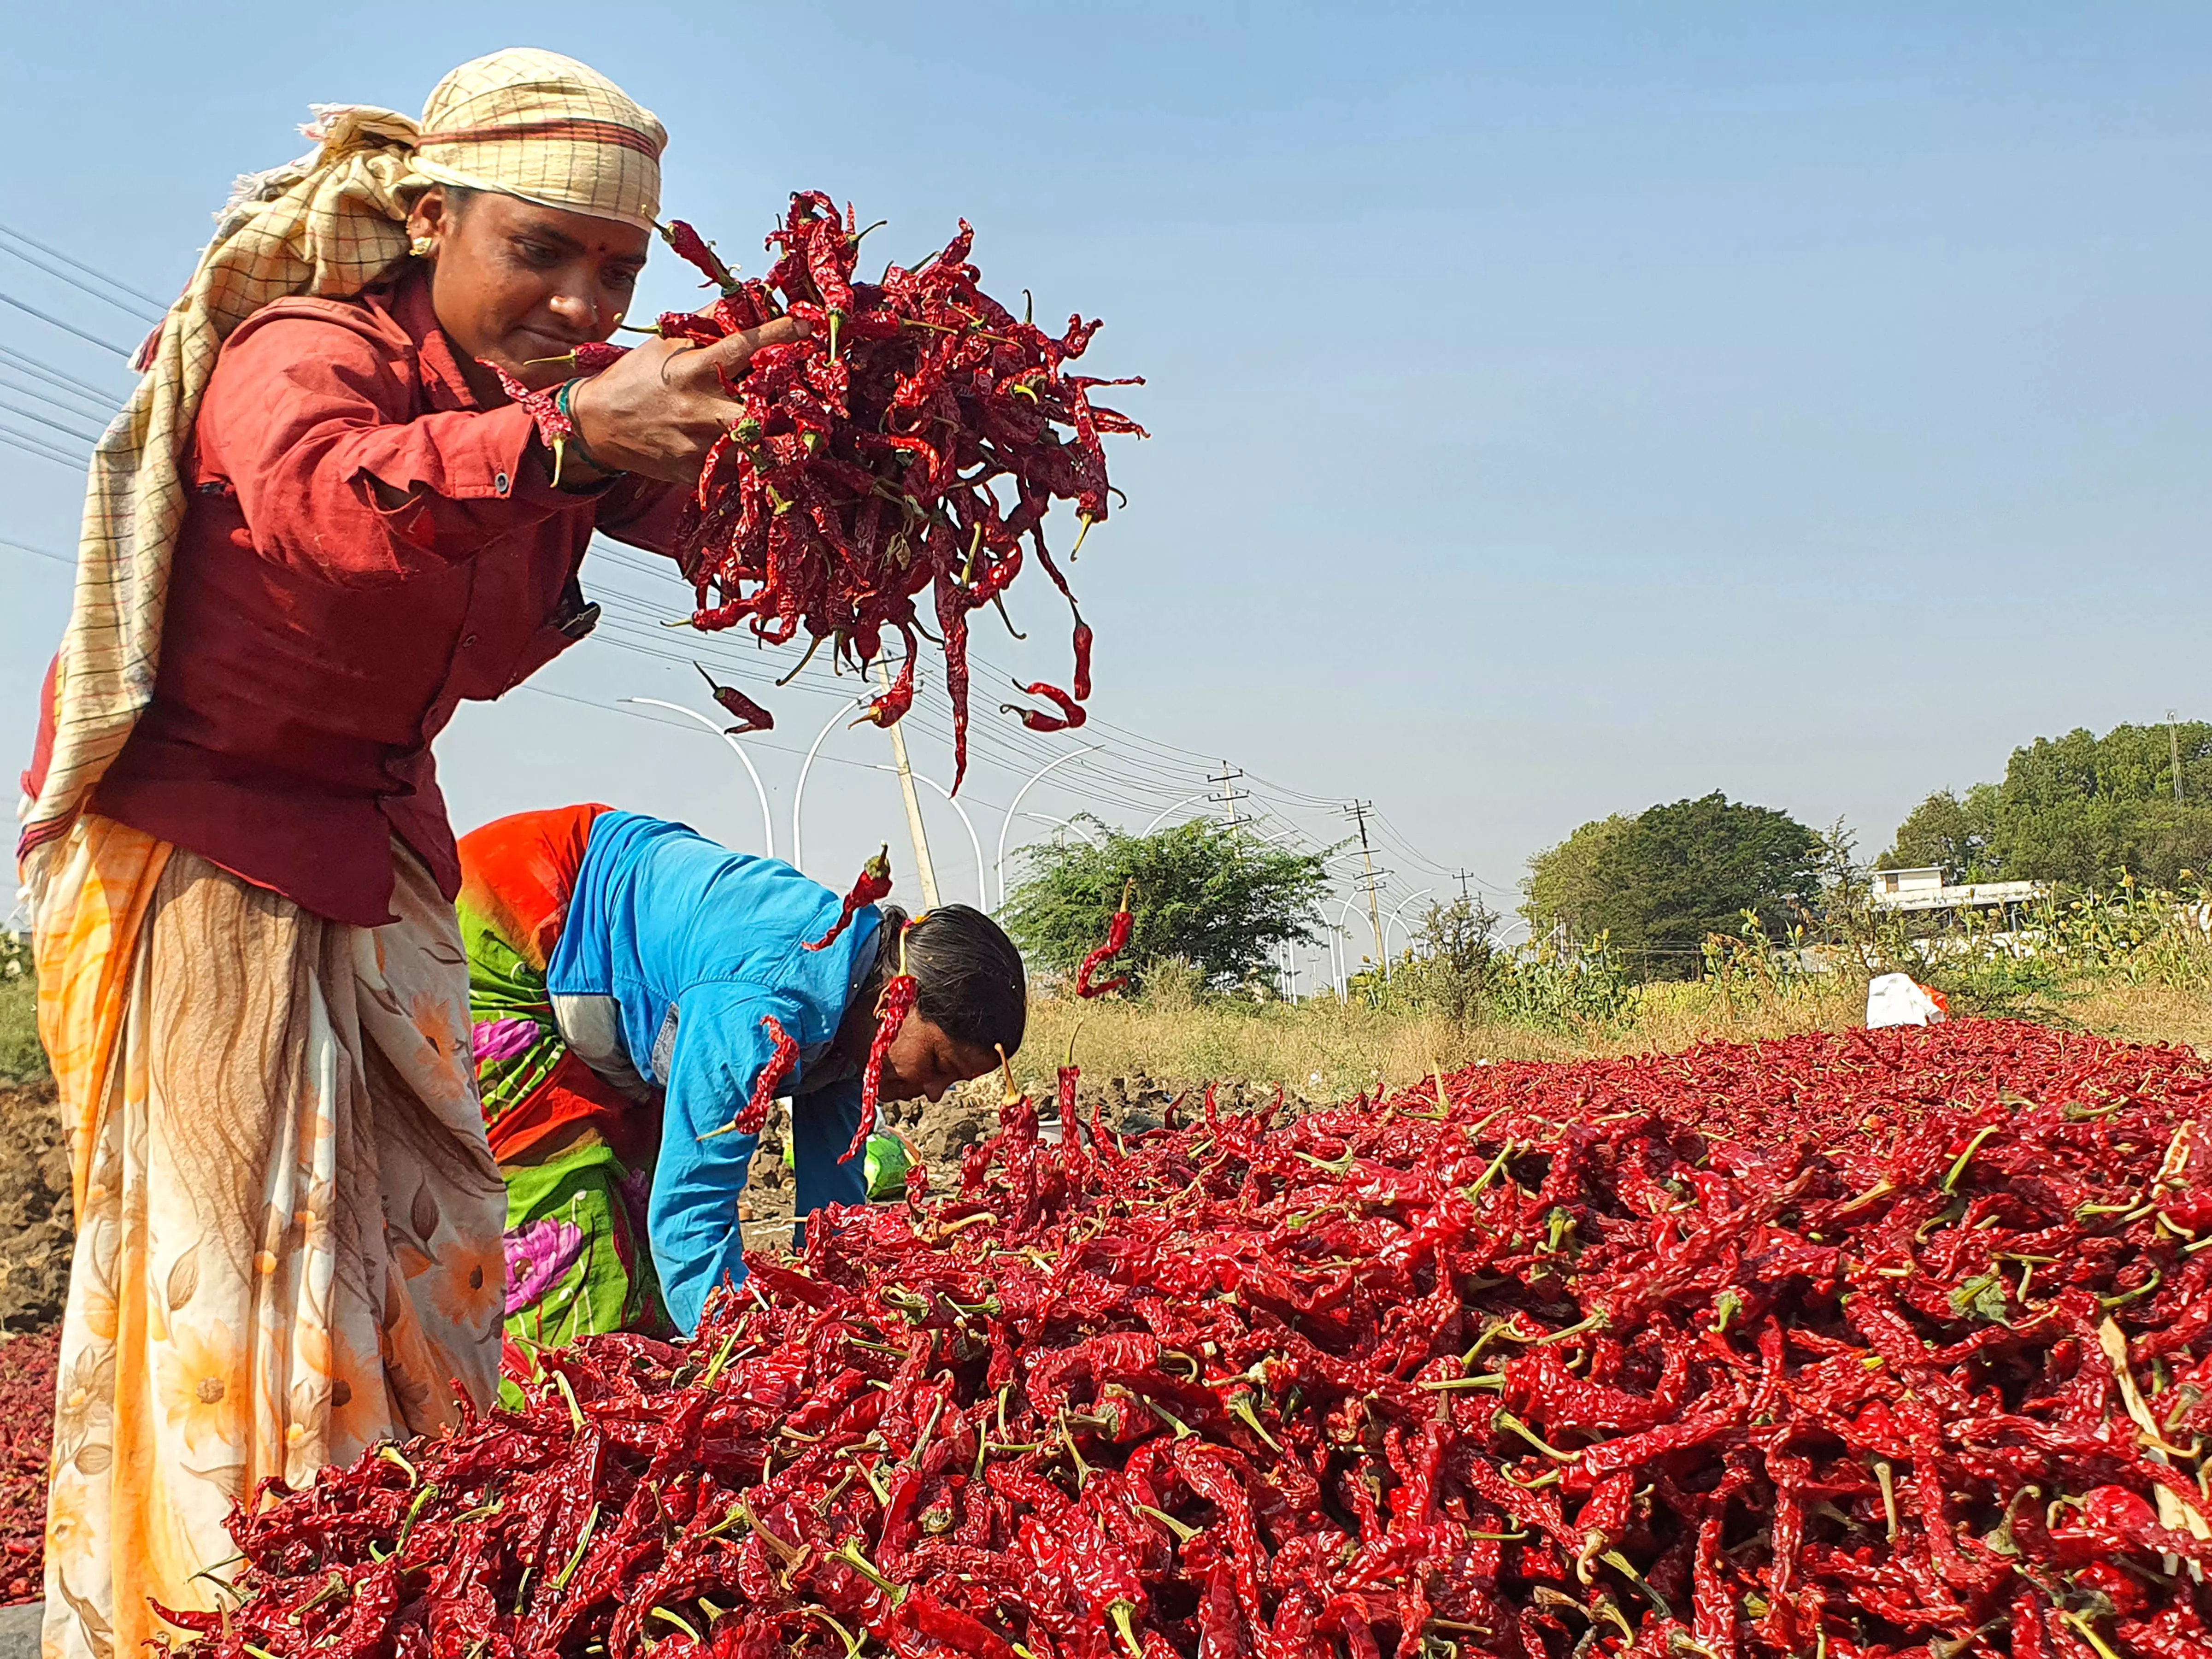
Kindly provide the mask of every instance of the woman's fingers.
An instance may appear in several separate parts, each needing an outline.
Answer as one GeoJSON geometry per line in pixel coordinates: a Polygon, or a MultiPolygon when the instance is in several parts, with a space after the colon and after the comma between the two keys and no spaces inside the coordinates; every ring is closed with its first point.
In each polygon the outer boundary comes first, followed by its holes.
{"type": "Polygon", "coordinates": [[[809,332],[804,322],[784,317],[701,347],[667,338],[646,341],[606,369],[583,380],[571,397],[569,407],[590,453],[608,466],[678,483],[695,481],[706,452],[738,416],[741,406],[727,392],[757,353],[770,346],[798,340],[809,332]]]}
{"type": "Polygon", "coordinates": [[[802,320],[784,316],[678,356],[672,368],[685,374],[696,374],[712,386],[718,373],[734,381],[754,355],[764,348],[804,338],[810,331],[802,320]]]}

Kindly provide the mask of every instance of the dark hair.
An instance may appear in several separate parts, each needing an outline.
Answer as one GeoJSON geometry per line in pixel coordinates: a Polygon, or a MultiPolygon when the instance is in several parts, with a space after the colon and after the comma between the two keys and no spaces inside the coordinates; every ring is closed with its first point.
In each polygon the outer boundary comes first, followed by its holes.
{"type": "Polygon", "coordinates": [[[878,984],[897,970],[902,927],[906,969],[917,981],[916,1013],[959,1042],[988,1051],[999,1047],[1010,1057],[1018,1050],[1025,1032],[1027,1005],[1026,973],[1018,951],[994,920],[970,907],[953,903],[927,912],[910,923],[906,913],[896,906],[883,905],[882,946],[872,981],[878,984]]]}

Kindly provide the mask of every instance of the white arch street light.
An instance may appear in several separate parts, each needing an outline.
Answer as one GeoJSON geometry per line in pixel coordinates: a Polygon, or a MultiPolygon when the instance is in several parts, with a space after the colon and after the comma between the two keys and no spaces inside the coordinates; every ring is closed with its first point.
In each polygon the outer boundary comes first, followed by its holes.
{"type": "Polygon", "coordinates": [[[810,769],[824,742],[841,722],[846,720],[853,710],[866,706],[873,700],[871,694],[862,694],[840,708],[824,725],[807,750],[798,774],[792,812],[793,865],[801,870],[805,869],[801,814],[805,790],[810,769]]]}
{"type": "Polygon", "coordinates": [[[1332,953],[1335,962],[1337,988],[1340,999],[1348,995],[1347,959],[1343,950],[1343,942],[1349,939],[1348,917],[1357,902],[1352,899],[1339,901],[1337,924],[1330,932],[1332,953]]]}
{"type": "Polygon", "coordinates": [[[1023,816],[1076,836],[1094,846],[1101,844],[1093,832],[1082,827],[1075,817],[1058,818],[1047,814],[1031,811],[1023,816]]]}
{"type": "MultiPolygon", "coordinates": [[[[981,853],[980,842],[971,818],[961,804],[946,787],[917,771],[910,773],[914,781],[927,785],[943,797],[960,817],[966,830],[977,868],[980,908],[988,908],[985,867],[981,853]]],[[[896,774],[897,766],[878,763],[873,769],[896,774]]]]}
{"type": "Polygon", "coordinates": [[[1016,793],[1007,809],[997,843],[994,868],[999,890],[998,908],[1003,910],[1006,897],[1004,870],[1008,830],[1023,799],[1032,787],[1054,769],[1086,754],[1098,752],[1103,744],[1091,744],[1071,750],[1048,762],[1034,772],[1016,793]]]}
{"type": "Polygon", "coordinates": [[[1139,836],[1149,836],[1171,814],[1183,807],[1200,802],[1214,799],[1211,794],[1204,793],[1189,796],[1171,805],[1158,814],[1139,832],[1139,836]]]}
{"type": "MultiPolygon", "coordinates": [[[[1394,926],[1401,926],[1400,919],[1405,908],[1417,900],[1433,892],[1433,887],[1423,889],[1411,895],[1393,911],[1385,925],[1384,934],[1387,942],[1389,928],[1394,926]]],[[[1411,937],[1410,928],[1404,928],[1408,942],[1411,937]]]]}
{"type": "Polygon", "coordinates": [[[762,814],[765,854],[772,860],[775,856],[773,820],[767,793],[755,765],[733,735],[721,723],[694,709],[660,699],[647,697],[631,697],[622,700],[629,703],[657,708],[685,716],[721,737],[741,762],[756,791],[762,814]]]}

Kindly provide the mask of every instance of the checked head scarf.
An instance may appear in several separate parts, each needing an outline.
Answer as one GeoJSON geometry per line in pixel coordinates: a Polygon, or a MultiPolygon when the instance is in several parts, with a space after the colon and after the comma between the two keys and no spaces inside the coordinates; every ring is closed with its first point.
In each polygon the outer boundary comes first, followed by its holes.
{"type": "Polygon", "coordinates": [[[351,298],[408,254],[405,220],[414,196],[434,183],[499,191],[557,208],[651,228],[659,211],[659,156],[667,139],[659,121],[595,70],[550,51],[514,47],[464,64],[438,83],[418,120],[370,106],[318,106],[307,133],[317,148],[292,164],[240,179],[191,281],[135,361],[141,381],[94,450],[80,539],[72,611],[53,667],[52,749],[41,788],[22,808],[21,855],[30,875],[37,852],[67,830],[153,696],[173,550],[185,513],[188,485],[183,470],[200,403],[223,341],[247,318],[275,300],[297,295],[351,298]]]}

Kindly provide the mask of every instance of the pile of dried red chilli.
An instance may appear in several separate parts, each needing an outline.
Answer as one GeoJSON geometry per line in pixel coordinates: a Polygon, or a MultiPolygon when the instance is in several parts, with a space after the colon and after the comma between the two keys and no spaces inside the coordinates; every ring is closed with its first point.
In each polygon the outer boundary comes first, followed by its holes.
{"type": "Polygon", "coordinates": [[[0,1338],[0,1606],[37,1600],[42,1593],[43,1546],[49,1458],[53,1419],[59,1333],[56,1330],[0,1338]]]}
{"type": "Polygon", "coordinates": [[[1000,1137],[969,1154],[957,1196],[842,1213],[793,1265],[763,1261],[688,1345],[607,1337],[528,1362],[528,1408],[372,1455],[238,1522],[244,1606],[195,1619],[222,1659],[637,1655],[746,1659],[787,1653],[1167,1659],[1498,1656],[2203,1656],[2212,1643],[2201,1437],[2212,1428],[2212,1070],[2189,1056],[2003,1023],[1965,1024],[1556,1067],[1497,1064],[1278,1126],[1193,1103],[1164,1130],[1047,1139],[1028,1100],[1008,1104],[1000,1137]]]}
{"type": "MultiPolygon", "coordinates": [[[[905,649],[900,673],[863,717],[889,726],[909,710],[915,691],[917,597],[929,591],[954,717],[956,791],[966,762],[969,614],[1002,599],[1023,565],[1024,538],[1073,609],[1075,599],[1045,544],[1044,520],[1055,500],[1073,502],[1085,533],[1109,510],[1103,434],[1145,434],[1134,421],[1090,401],[1094,386],[1137,384],[1069,373],[1101,324],[1076,316],[1055,336],[981,291],[969,227],[911,270],[890,264],[874,283],[856,278],[863,230],[821,192],[803,192],[767,244],[780,254],[764,280],[736,276],[691,227],[677,221],[666,231],[672,246],[722,291],[705,311],[662,315],[659,331],[704,345],[787,314],[809,325],[807,338],[759,350],[732,390],[743,411],[705,465],[680,563],[698,592],[692,626],[711,631],[745,623],[763,643],[784,644],[805,629],[813,650],[832,640],[832,660],[859,667],[875,660],[893,632],[905,649]]],[[[1091,631],[1076,614],[1068,689],[1042,681],[1018,689],[1048,708],[1007,707],[1034,731],[1082,726],[1091,690],[1091,631]]],[[[564,405],[510,384],[557,448],[571,431],[564,405]]],[[[716,693],[747,731],[773,726],[771,713],[732,687],[716,693]]],[[[592,373],[622,354],[620,347],[594,346],[576,353],[579,368],[592,373]]]]}

